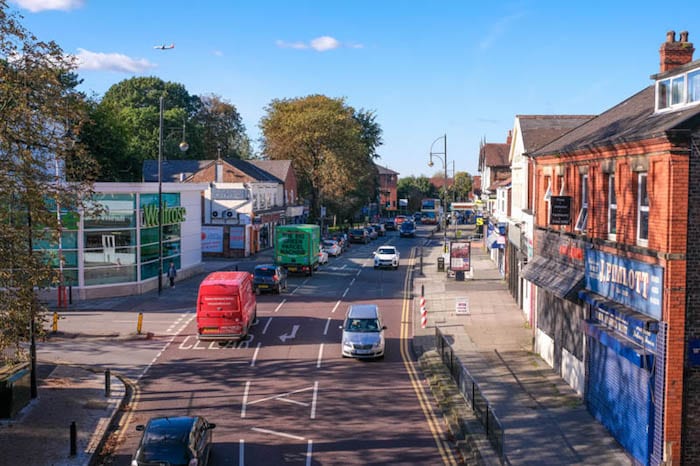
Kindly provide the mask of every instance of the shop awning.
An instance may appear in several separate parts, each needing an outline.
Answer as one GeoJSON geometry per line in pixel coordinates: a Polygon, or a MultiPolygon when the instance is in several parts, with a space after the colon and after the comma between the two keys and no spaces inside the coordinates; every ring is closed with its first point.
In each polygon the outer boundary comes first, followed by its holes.
{"type": "Polygon", "coordinates": [[[497,232],[493,232],[487,236],[487,245],[489,249],[503,249],[505,245],[505,237],[497,232]]]}
{"type": "Polygon", "coordinates": [[[547,290],[560,298],[573,298],[584,286],[585,274],[584,270],[577,269],[569,265],[554,259],[537,256],[524,267],[521,273],[522,277],[538,286],[547,290]]]}
{"type": "Polygon", "coordinates": [[[608,299],[602,296],[587,290],[582,290],[578,292],[580,299],[594,306],[602,309],[633,323],[635,325],[643,328],[652,332],[658,332],[658,321],[654,318],[636,311],[626,306],[608,299]]]}

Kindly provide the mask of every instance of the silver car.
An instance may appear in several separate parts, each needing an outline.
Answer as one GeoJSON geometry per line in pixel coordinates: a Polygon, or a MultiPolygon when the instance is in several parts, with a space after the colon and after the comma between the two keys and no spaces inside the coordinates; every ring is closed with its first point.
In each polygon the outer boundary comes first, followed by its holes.
{"type": "Polygon", "coordinates": [[[343,357],[364,358],[383,358],[385,349],[384,331],[386,328],[383,324],[378,307],[374,304],[357,304],[349,306],[343,326],[339,327],[343,330],[341,344],[343,357]]]}

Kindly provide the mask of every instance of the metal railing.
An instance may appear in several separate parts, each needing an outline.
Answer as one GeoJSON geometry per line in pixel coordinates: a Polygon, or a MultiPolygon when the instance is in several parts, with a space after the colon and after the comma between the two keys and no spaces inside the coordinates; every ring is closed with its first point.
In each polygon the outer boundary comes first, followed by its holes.
{"type": "Polygon", "coordinates": [[[459,388],[460,392],[472,409],[474,414],[484,427],[489,441],[501,459],[504,459],[504,445],[505,431],[493,408],[482,393],[478,385],[469,372],[456,355],[440,329],[435,327],[436,347],[445,365],[459,388]]]}

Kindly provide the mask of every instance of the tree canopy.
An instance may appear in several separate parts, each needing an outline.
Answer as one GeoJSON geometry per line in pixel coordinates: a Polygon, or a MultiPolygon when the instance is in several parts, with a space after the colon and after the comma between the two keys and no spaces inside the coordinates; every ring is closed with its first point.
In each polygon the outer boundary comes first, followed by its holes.
{"type": "Polygon", "coordinates": [[[400,178],[397,184],[397,194],[400,199],[408,199],[408,205],[407,209],[410,211],[419,211],[421,207],[421,200],[425,198],[439,198],[440,196],[438,190],[430,181],[430,179],[424,176],[417,177],[412,176],[400,178]]]}
{"type": "Polygon", "coordinates": [[[182,84],[164,81],[156,77],[134,77],[120,82],[110,87],[101,100],[91,106],[91,122],[85,133],[84,140],[101,165],[100,181],[141,181],[143,161],[158,158],[160,121],[160,99],[163,98],[163,158],[203,160],[220,157],[251,158],[252,150],[242,119],[235,106],[216,95],[197,96],[191,95],[182,84]],[[185,153],[179,148],[182,141],[187,142],[188,148],[185,153]]]}
{"type": "Polygon", "coordinates": [[[321,205],[329,206],[336,215],[346,218],[370,200],[376,200],[378,191],[378,173],[374,160],[377,156],[376,149],[382,144],[380,127],[373,112],[362,110],[358,112],[346,104],[344,99],[332,98],[321,95],[311,95],[303,98],[274,100],[266,107],[266,115],[261,119],[260,126],[262,133],[262,155],[272,160],[291,160],[299,181],[299,193],[310,200],[312,218],[319,218],[321,205]]]}
{"type": "Polygon", "coordinates": [[[0,122],[0,187],[0,256],[4,259],[0,271],[0,354],[8,356],[8,348],[14,348],[13,356],[21,356],[20,342],[27,337],[30,322],[40,319],[44,310],[35,295],[35,290],[56,283],[57,275],[52,267],[60,258],[41,251],[40,244],[56,244],[61,225],[56,209],[75,211],[89,192],[97,167],[79,140],[87,114],[84,96],[74,89],[78,82],[74,73],[75,63],[53,42],[40,42],[21,25],[19,16],[8,13],[6,1],[0,0],[0,108],[3,116],[0,122]]]}

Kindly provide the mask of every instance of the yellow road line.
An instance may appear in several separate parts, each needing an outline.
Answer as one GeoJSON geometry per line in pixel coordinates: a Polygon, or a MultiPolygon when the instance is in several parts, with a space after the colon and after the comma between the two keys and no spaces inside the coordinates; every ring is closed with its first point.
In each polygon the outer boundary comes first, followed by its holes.
{"type": "Polygon", "coordinates": [[[410,287],[412,283],[413,268],[415,264],[415,248],[412,248],[408,265],[408,271],[406,275],[404,286],[404,296],[402,309],[400,343],[400,350],[403,362],[410,379],[413,388],[437,446],[445,464],[450,465],[458,464],[454,457],[450,446],[442,436],[443,431],[437,418],[431,407],[426,393],[421,383],[408,350],[410,325],[411,319],[411,299],[412,291],[410,287]]]}

